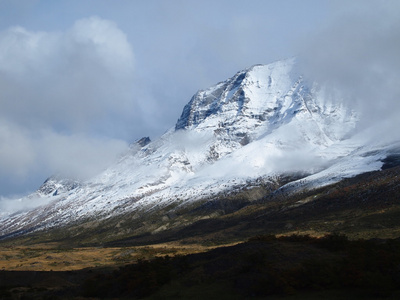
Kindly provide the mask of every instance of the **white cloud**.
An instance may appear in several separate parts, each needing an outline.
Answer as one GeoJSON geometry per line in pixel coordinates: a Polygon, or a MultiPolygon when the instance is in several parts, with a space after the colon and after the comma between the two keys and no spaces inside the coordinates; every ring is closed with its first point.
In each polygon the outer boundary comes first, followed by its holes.
{"type": "Polygon", "coordinates": [[[37,197],[32,197],[26,198],[28,197],[16,199],[12,197],[4,197],[0,196],[0,217],[2,217],[2,215],[7,215],[20,211],[25,211],[49,203],[52,199],[37,197]]]}
{"type": "MultiPolygon", "coordinates": [[[[32,189],[38,188],[45,178],[53,174],[58,174],[67,178],[71,178],[81,180],[85,180],[99,173],[117,159],[120,154],[128,150],[128,144],[124,141],[116,139],[95,137],[80,133],[72,134],[65,134],[59,133],[51,129],[44,129],[36,131],[32,130],[28,130],[3,121],[0,124],[0,180],[7,185],[23,186],[32,183],[32,189]]],[[[2,185],[0,190],[4,193],[7,189],[7,186],[2,185]]],[[[9,194],[16,193],[10,189],[9,194]]]]}
{"type": "Polygon", "coordinates": [[[133,58],[133,52],[125,36],[114,23],[95,17],[78,21],[69,31],[59,33],[32,32],[20,27],[14,27],[0,33],[0,88],[1,98],[0,103],[2,107],[0,117],[15,121],[21,124],[32,126],[57,126],[64,130],[95,130],[99,118],[106,119],[112,113],[123,114],[132,104],[132,95],[127,94],[128,86],[132,82],[133,58]]]}
{"type": "Polygon", "coordinates": [[[91,53],[88,55],[97,55],[105,66],[109,69],[116,71],[116,76],[120,72],[129,72],[133,66],[133,58],[131,46],[130,46],[124,33],[118,29],[115,23],[108,21],[106,21],[96,17],[85,19],[83,19],[76,22],[71,30],[67,34],[69,44],[85,45],[91,53]]]}
{"type": "Polygon", "coordinates": [[[10,176],[17,178],[22,178],[27,175],[28,171],[35,165],[35,155],[32,150],[32,141],[27,136],[27,131],[14,124],[6,122],[0,120],[0,166],[1,164],[0,174],[4,176],[10,176]]]}
{"type": "Polygon", "coordinates": [[[62,173],[68,176],[87,178],[102,169],[127,147],[126,142],[122,141],[123,135],[120,131],[125,125],[135,107],[132,88],[134,60],[132,48],[123,32],[112,22],[96,17],[78,20],[70,29],[62,32],[34,32],[22,27],[12,27],[0,33],[0,194],[6,195],[17,191],[19,183],[22,186],[30,182],[30,188],[37,188],[42,180],[53,173],[62,173]]]}
{"type": "Polygon", "coordinates": [[[122,153],[128,149],[127,143],[121,140],[111,139],[105,139],[97,138],[81,134],[65,135],[47,130],[41,133],[41,138],[34,142],[36,147],[36,152],[40,161],[42,166],[47,166],[62,175],[68,178],[76,178],[81,180],[85,180],[97,174],[117,159],[117,154],[122,153]]]}
{"type": "MultiPolygon", "coordinates": [[[[400,134],[395,128],[400,128],[400,85],[400,62],[399,58],[400,48],[400,5],[398,1],[355,1],[353,6],[336,17],[330,25],[323,28],[319,34],[307,40],[303,50],[304,65],[309,76],[313,77],[340,92],[340,98],[361,113],[360,130],[369,129],[372,138],[380,139],[384,134],[386,139],[390,136],[392,140],[400,139],[400,134]]],[[[331,94],[338,96],[337,91],[331,94]]]]}

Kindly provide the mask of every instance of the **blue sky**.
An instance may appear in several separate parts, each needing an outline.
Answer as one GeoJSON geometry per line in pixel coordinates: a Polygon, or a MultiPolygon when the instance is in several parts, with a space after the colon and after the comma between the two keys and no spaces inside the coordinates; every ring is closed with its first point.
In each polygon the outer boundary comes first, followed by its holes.
{"type": "MultiPolygon", "coordinates": [[[[399,6],[397,1],[258,0],[234,1],[150,0],[146,1],[64,0],[57,1],[23,0],[0,0],[0,196],[13,197],[35,190],[48,176],[60,172],[67,176],[85,179],[104,168],[132,142],[144,136],[157,137],[174,125],[184,106],[196,91],[226,79],[240,70],[259,63],[263,64],[293,56],[304,55],[304,60],[310,62],[310,69],[321,78],[334,81],[350,72],[352,84],[362,87],[363,83],[356,80],[359,74],[352,74],[346,66],[357,57],[364,44],[370,46],[377,42],[363,32],[387,20],[386,27],[382,24],[382,31],[390,33],[382,43],[394,51],[388,54],[391,62],[397,58],[398,44],[389,44],[397,35],[399,6]],[[332,75],[325,69],[333,66],[336,73],[332,75]],[[360,41],[354,44],[354,37],[360,37],[360,41]]],[[[374,47],[373,51],[366,51],[364,58],[385,65],[388,61],[379,59],[383,47],[374,47]]],[[[363,62],[357,61],[356,69],[363,62]]]]}

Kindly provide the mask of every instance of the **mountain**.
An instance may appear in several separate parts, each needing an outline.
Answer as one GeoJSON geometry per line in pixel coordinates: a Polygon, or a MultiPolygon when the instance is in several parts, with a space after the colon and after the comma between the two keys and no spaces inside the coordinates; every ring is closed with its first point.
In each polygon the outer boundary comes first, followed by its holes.
{"type": "MultiPolygon", "coordinates": [[[[101,173],[85,182],[78,182],[54,177],[50,178],[34,193],[20,201],[39,201],[46,204],[31,210],[3,214],[0,226],[0,236],[7,237],[45,230],[74,226],[80,230],[92,228],[102,222],[113,228],[122,228],[117,236],[161,231],[203,218],[209,218],[225,212],[204,210],[221,197],[229,198],[246,190],[250,202],[268,194],[284,191],[293,194],[326,186],[365,172],[380,170],[393,145],[367,144],[355,130],[359,117],[358,113],[339,101],[328,96],[325,88],[304,79],[297,67],[295,58],[266,65],[256,65],[235,74],[232,78],[196,93],[185,107],[176,125],[155,141],[143,138],[131,145],[129,151],[114,164],[101,173]],[[188,214],[172,225],[171,220],[182,214],[188,214]],[[151,225],[152,216],[160,219],[151,225]],[[129,226],[123,227],[127,220],[131,222],[129,226]],[[132,224],[141,228],[138,232],[132,224]]],[[[246,203],[231,203],[231,210],[239,209],[246,203]]]]}

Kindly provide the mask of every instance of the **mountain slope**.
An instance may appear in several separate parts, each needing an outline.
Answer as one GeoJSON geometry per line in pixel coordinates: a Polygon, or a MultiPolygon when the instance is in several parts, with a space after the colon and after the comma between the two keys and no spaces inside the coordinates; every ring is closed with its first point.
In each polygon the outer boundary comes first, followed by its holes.
{"type": "Polygon", "coordinates": [[[324,89],[304,80],[297,70],[295,58],[266,65],[257,65],[239,72],[235,76],[208,89],[197,92],[185,107],[176,125],[154,142],[144,138],[134,145],[119,161],[94,178],[79,184],[64,180],[49,180],[37,192],[20,201],[35,201],[38,197],[48,203],[30,211],[13,213],[3,217],[0,227],[0,235],[12,236],[38,230],[95,221],[108,220],[129,214],[133,217],[160,212],[167,214],[186,207],[194,208],[202,203],[224,195],[234,194],[242,189],[262,186],[272,191],[286,184],[285,188],[294,192],[326,185],[357,174],[381,168],[387,149],[380,145],[364,145],[363,140],[352,134],[358,119],[356,112],[350,110],[339,102],[330,100],[324,93],[324,89]]]}

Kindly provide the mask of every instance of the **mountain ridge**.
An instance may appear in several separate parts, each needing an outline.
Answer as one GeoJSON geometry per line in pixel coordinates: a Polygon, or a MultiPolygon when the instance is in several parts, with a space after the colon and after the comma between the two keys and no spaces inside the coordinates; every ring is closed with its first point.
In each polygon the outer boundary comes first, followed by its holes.
{"type": "Polygon", "coordinates": [[[177,207],[195,207],[222,194],[231,194],[243,188],[250,188],[268,184],[276,185],[277,179],[288,174],[303,174],[304,179],[293,177],[293,191],[321,187],[361,173],[381,169],[386,153],[381,146],[371,147],[351,137],[358,119],[357,114],[341,104],[324,97],[324,91],[313,83],[309,86],[297,69],[294,58],[265,65],[257,65],[237,73],[231,78],[207,89],[198,91],[184,108],[175,126],[154,142],[144,138],[131,146],[127,154],[106,170],[88,181],[68,189],[68,181],[52,183],[54,187],[50,192],[27,196],[45,198],[48,203],[33,210],[11,214],[3,218],[0,228],[0,235],[18,234],[95,220],[100,221],[126,214],[134,215],[162,210],[171,206],[170,214],[177,207]]]}

